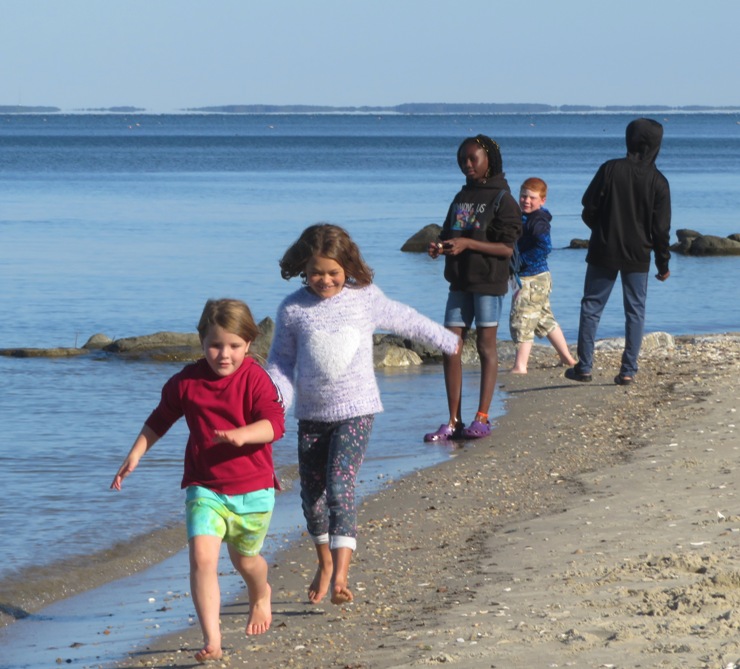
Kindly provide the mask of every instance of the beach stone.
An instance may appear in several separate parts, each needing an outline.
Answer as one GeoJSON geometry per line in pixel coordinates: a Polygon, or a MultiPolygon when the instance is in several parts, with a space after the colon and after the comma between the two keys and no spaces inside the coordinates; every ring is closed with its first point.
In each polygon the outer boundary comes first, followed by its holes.
{"type": "Polygon", "coordinates": [[[108,336],[102,333],[98,333],[91,336],[83,346],[82,348],[88,350],[99,350],[103,349],[114,341],[108,336]]]}
{"type": "Polygon", "coordinates": [[[676,236],[680,242],[687,240],[692,240],[703,235],[701,233],[695,230],[689,229],[678,229],[676,232],[676,236]]]}
{"type": "MultiPolygon", "coordinates": [[[[663,351],[671,350],[675,348],[675,340],[673,336],[665,332],[653,332],[644,335],[641,348],[641,354],[645,354],[663,351]]],[[[596,342],[595,349],[601,351],[620,351],[624,349],[625,343],[625,338],[608,338],[596,342]]]]}
{"type": "Polygon", "coordinates": [[[436,241],[442,229],[440,225],[436,224],[429,224],[413,235],[402,245],[401,252],[426,253],[430,242],[436,241]]]}
{"type": "Polygon", "coordinates": [[[665,350],[672,350],[676,346],[674,337],[668,333],[664,332],[653,332],[645,335],[642,343],[641,352],[649,353],[658,352],[665,350]]]}
{"type": "Polygon", "coordinates": [[[693,255],[740,255],[740,242],[731,239],[727,237],[720,237],[712,235],[704,235],[695,239],[691,245],[690,252],[693,255]]]}
{"type": "Polygon", "coordinates": [[[152,350],[170,347],[195,347],[200,348],[200,342],[197,333],[186,333],[168,332],[164,331],[148,335],[139,336],[117,339],[105,347],[105,351],[121,353],[152,350]]]}
{"type": "Polygon", "coordinates": [[[397,335],[377,333],[373,335],[373,343],[376,348],[386,345],[394,346],[411,350],[421,359],[422,363],[434,362],[437,363],[442,363],[442,353],[438,349],[429,346],[425,344],[401,337],[397,335]]]}
{"type": "Polygon", "coordinates": [[[740,333],[724,333],[726,334],[710,335],[697,335],[685,336],[681,339],[688,344],[727,344],[740,343],[740,333]]]}
{"type": "Polygon", "coordinates": [[[589,240],[585,239],[579,239],[575,238],[571,240],[569,246],[566,248],[575,249],[587,249],[588,247],[589,240]]]}
{"type": "Polygon", "coordinates": [[[158,332],[153,334],[119,339],[104,347],[104,351],[135,358],[145,357],[159,362],[174,361],[185,362],[195,360],[202,356],[202,350],[197,333],[158,332]]]}
{"type": "MultiPolygon", "coordinates": [[[[112,340],[104,334],[93,335],[82,348],[21,348],[0,349],[0,356],[13,357],[69,357],[90,354],[97,351],[119,355],[138,361],[169,362],[194,362],[203,356],[198,333],[178,333],[165,331],[148,335],[112,340]]],[[[374,351],[374,367],[381,368],[417,366],[423,364],[441,364],[443,357],[438,349],[394,335],[377,333],[373,335],[374,351]]],[[[249,355],[264,365],[267,359],[274,334],[275,322],[268,317],[258,323],[260,333],[250,347],[249,355]]],[[[666,332],[645,334],[642,349],[644,353],[672,350],[675,346],[674,338],[666,332]]],[[[477,350],[477,332],[473,329],[467,334],[462,353],[462,365],[480,365],[480,360],[477,350]]],[[[509,340],[499,340],[497,345],[499,359],[502,364],[507,364],[516,356],[516,345],[509,340]]],[[[625,345],[622,337],[597,341],[596,349],[604,351],[621,351],[625,345]]],[[[536,344],[532,351],[532,359],[547,365],[552,355],[551,346],[536,344]]]]}
{"type": "Polygon", "coordinates": [[[417,366],[423,364],[421,357],[412,350],[386,343],[382,343],[374,348],[374,365],[376,368],[391,367],[402,367],[417,366]]]}
{"type": "Polygon", "coordinates": [[[704,235],[696,231],[687,229],[681,229],[676,232],[678,243],[671,246],[671,250],[683,255],[702,256],[721,256],[740,255],[740,234],[734,234],[727,237],[723,237],[712,235],[704,235]]]}
{"type": "Polygon", "coordinates": [[[257,324],[260,331],[260,333],[250,346],[249,355],[264,364],[267,359],[274,334],[275,324],[272,318],[266,317],[257,324]]]}
{"type": "Polygon", "coordinates": [[[8,348],[0,349],[0,356],[24,358],[40,357],[57,358],[79,356],[87,353],[86,350],[78,348],[8,348]]]}

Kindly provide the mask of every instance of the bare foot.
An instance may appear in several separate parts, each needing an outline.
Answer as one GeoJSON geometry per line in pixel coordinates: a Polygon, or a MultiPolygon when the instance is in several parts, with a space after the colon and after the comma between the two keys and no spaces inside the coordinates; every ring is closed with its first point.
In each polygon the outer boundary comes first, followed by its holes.
{"type": "Polygon", "coordinates": [[[270,627],[272,618],[271,607],[271,587],[267,584],[264,596],[250,603],[250,612],[245,632],[248,635],[259,635],[265,633],[270,627]]]}
{"type": "Polygon", "coordinates": [[[331,581],[332,569],[330,565],[326,571],[319,565],[313,580],[308,589],[308,598],[310,602],[315,604],[320,602],[328,592],[331,581]]]}
{"type": "Polygon", "coordinates": [[[344,604],[353,601],[353,594],[346,583],[342,584],[335,582],[332,587],[332,591],[331,602],[336,605],[344,604]]]}
{"type": "Polygon", "coordinates": [[[510,371],[511,374],[518,374],[523,375],[527,374],[527,370],[526,368],[522,369],[515,367],[513,367],[510,371]]]}
{"type": "Polygon", "coordinates": [[[560,364],[561,366],[574,367],[577,363],[578,361],[574,358],[567,359],[563,359],[561,358],[560,364]]]}
{"type": "Polygon", "coordinates": [[[195,654],[195,660],[201,663],[206,663],[204,662],[219,660],[223,658],[223,653],[221,648],[215,644],[207,643],[202,649],[195,654]]]}

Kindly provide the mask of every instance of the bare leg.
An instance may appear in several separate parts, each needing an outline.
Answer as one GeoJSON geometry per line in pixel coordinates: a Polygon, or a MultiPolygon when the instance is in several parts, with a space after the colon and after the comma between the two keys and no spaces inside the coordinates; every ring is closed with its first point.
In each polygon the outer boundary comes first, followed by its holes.
{"type": "Polygon", "coordinates": [[[270,627],[272,618],[271,609],[271,589],[267,580],[268,566],[262,555],[250,556],[241,555],[233,546],[229,545],[228,550],[233,565],[241,575],[247,585],[249,598],[250,610],[245,632],[248,635],[257,635],[265,633],[270,627]]]}
{"type": "Polygon", "coordinates": [[[199,662],[205,662],[209,660],[218,660],[222,658],[220,622],[220,590],[218,580],[218,563],[221,541],[219,537],[207,535],[198,535],[189,540],[190,572],[190,579],[192,596],[197,615],[202,631],[204,642],[203,648],[195,654],[195,659],[199,662]]]}
{"type": "Polygon", "coordinates": [[[318,565],[316,573],[312,582],[309,586],[308,593],[309,601],[315,604],[320,602],[328,592],[331,583],[333,570],[333,563],[332,554],[327,543],[315,544],[318,561],[318,565]]]}
{"type": "Polygon", "coordinates": [[[497,378],[498,366],[497,341],[497,326],[478,328],[477,333],[477,348],[481,362],[481,382],[478,412],[484,414],[488,414],[494,391],[497,378]]]}
{"type": "Polygon", "coordinates": [[[528,341],[518,344],[514,365],[510,371],[514,374],[527,374],[527,369],[528,361],[531,351],[533,345],[533,341],[528,341]]]}
{"type": "Polygon", "coordinates": [[[559,355],[561,363],[568,366],[572,366],[576,365],[577,361],[571,354],[560,326],[558,325],[546,336],[559,355]]]}
{"type": "MultiPolygon", "coordinates": [[[[457,423],[462,423],[461,410],[462,386],[462,345],[457,353],[443,356],[443,364],[449,412],[449,425],[453,426],[457,423]]],[[[456,327],[448,327],[450,331],[462,337],[466,330],[456,327]]]]}
{"type": "Polygon", "coordinates": [[[331,600],[333,604],[344,604],[353,600],[353,594],[348,586],[348,576],[350,564],[353,552],[351,548],[344,547],[331,550],[334,568],[332,579],[332,593],[331,600]]]}

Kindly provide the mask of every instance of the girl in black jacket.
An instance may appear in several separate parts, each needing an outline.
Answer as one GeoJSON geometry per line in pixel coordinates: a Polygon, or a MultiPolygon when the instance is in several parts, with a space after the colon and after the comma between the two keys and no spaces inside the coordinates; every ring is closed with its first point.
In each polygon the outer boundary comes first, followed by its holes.
{"type": "Polygon", "coordinates": [[[485,135],[465,138],[458,150],[457,162],[467,182],[451,202],[439,239],[429,245],[428,253],[433,258],[445,256],[445,277],[450,284],[444,326],[465,339],[475,319],[477,348],[481,363],[481,381],[478,408],[473,422],[466,429],[461,419],[462,363],[462,347],[454,354],[444,356],[444,370],[450,420],[423,438],[428,442],[446,441],[457,438],[470,439],[489,436],[491,429],[488,413],[496,382],[498,366],[496,336],[504,298],[508,288],[509,262],[514,245],[521,234],[521,213],[516,201],[512,196],[502,168],[501,152],[497,143],[485,135]]]}

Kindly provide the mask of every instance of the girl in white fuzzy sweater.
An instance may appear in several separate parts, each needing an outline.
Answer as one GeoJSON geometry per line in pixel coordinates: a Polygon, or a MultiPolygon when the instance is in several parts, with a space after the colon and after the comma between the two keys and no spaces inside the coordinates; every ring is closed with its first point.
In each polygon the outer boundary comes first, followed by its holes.
{"type": "Polygon", "coordinates": [[[385,330],[432,345],[449,354],[456,352],[461,340],[448,330],[405,305],[389,299],[372,282],[374,273],[366,264],[358,248],[343,228],[329,224],[317,224],[306,229],[295,243],[288,248],[280,262],[283,279],[301,276],[305,286],[287,297],[280,305],[267,367],[282,393],[287,407],[295,400],[295,414],[298,421],[298,455],[302,505],[308,531],[315,545],[319,562],[316,574],[308,590],[309,601],[316,603],[322,600],[331,586],[331,601],[338,605],[354,599],[348,584],[348,572],[357,537],[355,494],[355,481],[365,454],[375,414],[382,409],[373,363],[373,332],[385,330]]]}

